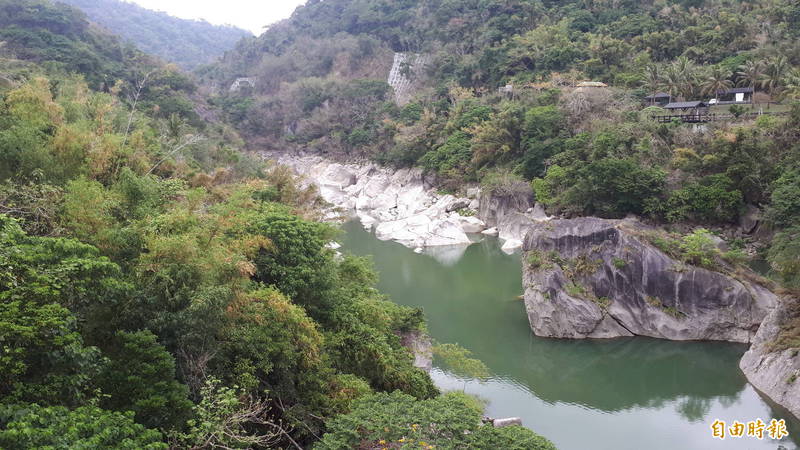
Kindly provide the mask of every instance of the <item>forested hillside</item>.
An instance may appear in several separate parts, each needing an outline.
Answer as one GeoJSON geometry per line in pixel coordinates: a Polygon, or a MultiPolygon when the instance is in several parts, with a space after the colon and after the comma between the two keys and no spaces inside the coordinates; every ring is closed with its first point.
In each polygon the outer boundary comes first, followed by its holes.
{"type": "MultiPolygon", "coordinates": [[[[208,107],[195,97],[195,83],[172,67],[123,44],[70,6],[41,0],[3,0],[0,4],[0,35],[2,39],[0,98],[0,447],[10,449],[47,448],[304,448],[318,442],[321,449],[412,443],[420,448],[442,447],[454,442],[463,447],[552,449],[550,442],[519,426],[498,429],[481,425],[483,405],[463,394],[440,395],[426,371],[413,367],[414,358],[402,341],[425,332],[422,311],[391,304],[375,288],[376,276],[367,260],[334,252],[327,245],[338,233],[334,226],[318,222],[319,199],[314,189],[301,187],[287,168],[269,167],[242,151],[243,141],[226,124],[205,119],[208,107]]],[[[455,346],[441,346],[471,367],[481,365],[455,346]]]]}
{"type": "Polygon", "coordinates": [[[250,32],[231,26],[213,25],[204,21],[180,19],[161,12],[151,11],[130,2],[119,0],[61,0],[65,3],[77,7],[86,13],[91,20],[134,44],[144,52],[160,57],[166,61],[175,63],[188,71],[202,65],[211,63],[225,52],[233,48],[241,39],[252,36],[250,32]]]}
{"type": "Polygon", "coordinates": [[[680,231],[689,226],[706,226],[724,234],[734,248],[755,258],[768,257],[773,275],[789,287],[800,288],[796,223],[800,215],[800,168],[799,164],[800,110],[794,103],[800,98],[800,5],[791,0],[661,0],[657,1],[421,0],[388,1],[330,0],[312,1],[255,40],[246,41],[214,67],[202,72],[206,81],[228,81],[237,76],[257,76],[256,88],[214,98],[255,148],[298,148],[345,155],[366,156],[396,166],[418,165],[438,176],[443,189],[460,190],[466,182],[482,182],[487,189],[532,190],[551,215],[621,217],[633,214],[680,231]],[[721,92],[738,86],[755,90],[753,104],[712,106],[711,112],[728,117],[698,126],[669,120],[658,122],[651,116],[669,114],[644,97],[663,91],[674,101],[717,101],[721,92]],[[417,86],[413,100],[397,106],[386,81],[393,52],[419,53],[428,64],[406,65],[400,69],[417,86]],[[727,232],[745,215],[762,218],[765,225],[756,237],[727,232]]]}

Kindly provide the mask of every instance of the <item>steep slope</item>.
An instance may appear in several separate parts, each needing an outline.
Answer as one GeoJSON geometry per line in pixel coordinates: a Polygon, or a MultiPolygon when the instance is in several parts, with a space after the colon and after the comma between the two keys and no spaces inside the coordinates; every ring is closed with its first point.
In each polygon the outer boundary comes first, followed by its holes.
{"type": "Polygon", "coordinates": [[[120,0],[62,0],[63,2],[81,9],[90,19],[132,43],[145,52],[160,57],[166,61],[173,62],[187,70],[191,70],[201,65],[210,63],[235,46],[241,39],[252,36],[250,32],[231,26],[217,26],[204,21],[179,19],[162,12],[148,10],[133,3],[120,0]]]}

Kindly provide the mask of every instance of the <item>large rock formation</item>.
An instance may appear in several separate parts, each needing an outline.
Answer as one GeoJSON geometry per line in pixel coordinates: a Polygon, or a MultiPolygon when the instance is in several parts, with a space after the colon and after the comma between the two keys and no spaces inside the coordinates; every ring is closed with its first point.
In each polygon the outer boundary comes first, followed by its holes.
{"type": "Polygon", "coordinates": [[[346,214],[355,214],[366,228],[374,228],[378,239],[393,240],[412,248],[451,246],[467,246],[473,242],[466,233],[479,233],[486,228],[483,222],[476,217],[460,215],[461,209],[474,203],[471,199],[438,194],[432,185],[428,183],[420,169],[404,169],[393,171],[371,163],[357,164],[342,164],[319,156],[291,154],[266,155],[292,168],[309,182],[318,186],[321,196],[340,212],[332,212],[331,218],[342,212],[346,214]]]}
{"type": "Polygon", "coordinates": [[[537,335],[564,338],[607,338],[636,335],[677,340],[721,340],[747,343],[751,342],[761,322],[777,303],[777,297],[767,289],[756,283],[721,273],[685,264],[670,257],[646,241],[645,236],[655,231],[633,220],[605,220],[594,217],[536,223],[530,226],[523,248],[530,253],[525,256],[524,271],[525,303],[531,327],[537,335]]]}
{"type": "Polygon", "coordinates": [[[489,227],[496,230],[498,236],[503,242],[503,250],[509,252],[522,247],[524,237],[533,222],[540,221],[545,221],[549,220],[540,207],[534,208],[532,191],[525,185],[525,189],[496,192],[482,192],[479,197],[478,217],[489,227]]]}
{"type": "Polygon", "coordinates": [[[789,303],[784,302],[773,310],[764,320],[753,340],[750,348],[740,361],[740,367],[750,383],[773,400],[787,409],[797,417],[800,417],[800,351],[796,348],[773,347],[787,321],[791,319],[794,314],[790,313],[789,303]]]}

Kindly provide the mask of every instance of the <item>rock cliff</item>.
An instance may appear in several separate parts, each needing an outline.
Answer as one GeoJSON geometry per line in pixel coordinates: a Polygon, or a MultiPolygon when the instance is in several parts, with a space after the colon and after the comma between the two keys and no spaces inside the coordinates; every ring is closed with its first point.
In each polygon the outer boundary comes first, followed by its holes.
{"type": "Polygon", "coordinates": [[[774,347],[779,336],[788,323],[799,311],[790,312],[789,302],[785,300],[765,318],[753,340],[750,348],[740,361],[740,367],[752,385],[796,416],[800,418],[800,350],[793,348],[774,347]]]}
{"type": "Polygon", "coordinates": [[[677,340],[719,340],[748,343],[752,341],[761,322],[777,303],[777,297],[769,290],[751,281],[686,264],[672,258],[649,243],[645,236],[655,231],[633,220],[607,220],[595,218],[580,218],[537,223],[530,226],[524,244],[524,271],[525,303],[531,327],[537,335],[564,338],[607,338],[636,335],[677,340]]]}

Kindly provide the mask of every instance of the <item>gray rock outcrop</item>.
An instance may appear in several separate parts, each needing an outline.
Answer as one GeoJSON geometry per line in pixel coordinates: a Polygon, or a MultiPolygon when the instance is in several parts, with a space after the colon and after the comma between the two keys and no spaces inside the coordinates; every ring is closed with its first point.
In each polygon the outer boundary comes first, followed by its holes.
{"type": "Polygon", "coordinates": [[[563,338],[607,338],[636,335],[675,340],[719,340],[748,343],[752,341],[761,322],[777,303],[777,298],[771,291],[749,280],[685,264],[670,257],[646,241],[645,236],[654,231],[634,220],[605,220],[594,217],[536,223],[530,226],[523,248],[528,252],[524,264],[525,303],[531,327],[536,335],[563,338]]]}
{"type": "Polygon", "coordinates": [[[541,222],[550,220],[539,205],[534,206],[532,192],[525,186],[526,190],[522,189],[508,192],[481,192],[479,198],[478,217],[489,227],[496,230],[498,237],[503,241],[502,250],[511,253],[522,246],[525,235],[532,224],[536,222],[541,222]]]}
{"type": "Polygon", "coordinates": [[[420,169],[402,169],[394,171],[371,163],[357,164],[343,164],[316,155],[282,153],[264,156],[273,158],[279,163],[290,167],[308,182],[316,185],[322,197],[334,207],[328,215],[329,220],[341,217],[341,211],[356,216],[366,228],[375,230],[376,237],[383,240],[392,240],[412,248],[422,248],[452,246],[461,247],[469,246],[472,242],[467,233],[479,233],[487,227],[477,217],[460,214],[473,202],[469,199],[439,194],[427,181],[420,169]]]}
{"type": "Polygon", "coordinates": [[[784,322],[790,318],[788,303],[782,302],[780,306],[776,307],[764,320],[753,340],[750,348],[741,359],[740,367],[751,384],[774,401],[787,409],[797,417],[800,417],[800,352],[797,348],[779,349],[773,348],[773,344],[781,333],[784,322]]]}

